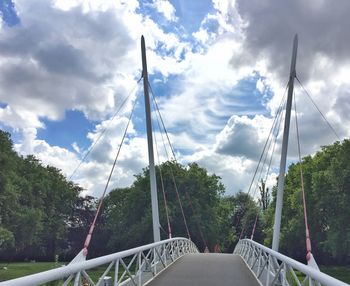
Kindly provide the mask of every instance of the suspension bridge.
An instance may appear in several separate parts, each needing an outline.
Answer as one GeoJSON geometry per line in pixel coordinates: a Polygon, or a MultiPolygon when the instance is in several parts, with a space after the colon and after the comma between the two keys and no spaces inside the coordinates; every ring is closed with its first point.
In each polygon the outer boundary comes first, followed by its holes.
{"type": "MultiPolygon", "coordinates": [[[[151,112],[151,103],[149,91],[153,92],[148,81],[145,42],[143,36],[141,40],[142,62],[143,69],[142,76],[144,90],[149,161],[149,165],[154,243],[92,259],[86,259],[89,246],[97,218],[120,152],[120,148],[124,140],[131,118],[131,114],[116,157],[97,209],[96,214],[84,243],[84,247],[80,252],[68,265],[55,269],[3,282],[0,285],[16,286],[27,285],[39,285],[56,281],[60,285],[171,285],[204,285],[327,285],[336,286],[349,285],[320,271],[312,254],[311,243],[307,217],[302,168],[301,172],[302,192],[306,238],[306,256],[307,264],[301,263],[278,252],[279,248],[281,219],[290,122],[293,98],[294,78],[301,84],[296,74],[296,64],[298,42],[297,34],[294,39],[290,75],[286,89],[288,93],[284,95],[252,181],[249,188],[248,193],[252,190],[254,180],[257,175],[260,163],[270,161],[269,170],[272,161],[267,158],[266,148],[272,148],[272,153],[275,148],[276,140],[272,143],[268,140],[279,127],[282,122],[277,120],[285,108],[285,115],[280,164],[280,170],[274,222],[272,249],[253,241],[256,219],[250,239],[243,238],[243,229],[239,241],[232,254],[216,253],[200,253],[197,246],[192,242],[175,182],[175,188],[186,227],[188,238],[178,237],[172,238],[172,234],[167,211],[165,195],[163,191],[168,227],[169,239],[160,240],[160,230],[156,178],[154,159],[151,112]],[[93,281],[89,272],[98,267],[103,267],[104,271],[97,281],[93,281]]],[[[160,112],[157,120],[159,127],[163,125],[166,136],[170,143],[160,112]]],[[[153,95],[153,103],[159,112],[157,103],[153,95]]],[[[300,160],[300,144],[298,138],[298,147],[300,160]]],[[[295,116],[296,124],[298,130],[297,116],[295,116]]],[[[297,114],[294,100],[295,115],[297,114]]],[[[91,148],[83,159],[90,153],[91,148]]],[[[171,146],[174,159],[175,154],[171,146]]],[[[201,238],[205,241],[201,232],[201,238]]]]}

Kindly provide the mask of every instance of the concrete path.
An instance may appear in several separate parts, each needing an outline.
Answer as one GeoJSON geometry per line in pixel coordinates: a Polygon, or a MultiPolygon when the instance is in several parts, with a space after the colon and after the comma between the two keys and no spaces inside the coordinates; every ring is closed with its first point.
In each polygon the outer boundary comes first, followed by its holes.
{"type": "Polygon", "coordinates": [[[165,270],[147,285],[152,286],[164,285],[169,286],[195,286],[199,285],[203,286],[210,285],[220,285],[224,286],[229,285],[255,286],[260,285],[254,276],[248,268],[240,256],[231,254],[187,254],[176,261],[175,263],[165,270]]]}

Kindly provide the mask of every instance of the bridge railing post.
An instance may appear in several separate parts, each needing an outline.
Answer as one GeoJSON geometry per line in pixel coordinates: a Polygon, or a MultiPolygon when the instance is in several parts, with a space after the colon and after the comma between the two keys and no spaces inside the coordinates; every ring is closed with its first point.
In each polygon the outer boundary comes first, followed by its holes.
{"type": "Polygon", "coordinates": [[[118,258],[115,262],[115,269],[114,282],[114,286],[119,286],[119,279],[118,281],[119,275],[119,260],[118,258]]]}
{"type": "Polygon", "coordinates": [[[80,286],[80,284],[81,272],[78,272],[75,277],[74,282],[74,286],[80,286]]]}

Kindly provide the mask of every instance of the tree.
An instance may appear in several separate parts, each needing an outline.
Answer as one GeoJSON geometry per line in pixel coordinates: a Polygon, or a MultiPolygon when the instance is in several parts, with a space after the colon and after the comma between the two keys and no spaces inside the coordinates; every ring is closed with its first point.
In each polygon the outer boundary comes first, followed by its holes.
{"type": "MultiPolygon", "coordinates": [[[[63,251],[61,255],[64,261],[70,261],[79,253],[82,248],[91,223],[93,220],[96,212],[97,204],[98,200],[94,197],[88,195],[84,197],[79,196],[74,202],[73,211],[70,216],[67,222],[68,226],[67,235],[67,244],[63,251]]],[[[92,245],[92,250],[95,247],[92,245]]],[[[81,187],[76,186],[77,189],[81,187]]]]}
{"type": "Polygon", "coordinates": [[[12,146],[12,142],[8,133],[0,131],[0,241],[2,245],[0,252],[0,257],[7,260],[28,258],[31,259],[54,259],[55,254],[61,254],[67,246],[67,233],[70,225],[69,220],[75,206],[75,201],[78,199],[81,189],[70,182],[62,175],[61,171],[53,167],[47,166],[43,166],[39,160],[30,155],[24,158],[17,155],[12,146]]]}
{"type": "MultiPolygon", "coordinates": [[[[350,140],[345,140],[342,142],[337,142],[332,145],[324,147],[313,156],[308,156],[303,159],[301,164],[292,164],[289,168],[286,176],[281,228],[281,236],[280,247],[282,252],[290,256],[300,260],[305,261],[306,250],[305,247],[305,226],[303,216],[303,211],[300,176],[300,167],[303,167],[305,193],[310,231],[314,256],[319,263],[328,264],[346,264],[350,263],[350,253],[343,250],[350,249],[350,225],[349,227],[350,211],[349,207],[350,201],[350,140]]],[[[273,219],[273,213],[276,197],[275,190],[273,193],[273,199],[268,209],[267,214],[269,229],[272,229],[273,219]]],[[[267,241],[271,239],[271,232],[268,232],[268,237],[267,241]]]]}
{"type": "MultiPolygon", "coordinates": [[[[162,227],[161,238],[168,238],[166,220],[165,209],[161,187],[160,173],[161,173],[169,210],[170,222],[173,236],[179,236],[188,237],[176,193],[176,187],[180,197],[190,233],[192,239],[200,249],[204,250],[205,244],[212,248],[217,244],[224,241],[223,237],[228,237],[231,230],[227,227],[227,223],[221,220],[218,214],[225,213],[226,205],[221,201],[224,190],[219,177],[215,175],[209,175],[205,169],[194,163],[185,167],[175,162],[166,162],[156,167],[160,218],[160,223],[162,227]]],[[[149,169],[144,169],[142,173],[135,176],[136,180],[131,187],[113,190],[106,198],[102,215],[105,219],[106,225],[104,231],[110,233],[107,244],[111,252],[153,242],[149,173],[149,169]]]]}
{"type": "Polygon", "coordinates": [[[270,200],[269,188],[266,188],[266,183],[265,183],[262,178],[259,186],[260,196],[260,202],[262,209],[263,213],[264,212],[267,210],[270,200]]]}
{"type": "Polygon", "coordinates": [[[238,239],[248,237],[246,238],[251,238],[255,221],[257,218],[257,223],[254,235],[254,240],[260,242],[262,241],[263,235],[262,231],[263,221],[261,217],[260,210],[257,204],[250,195],[249,195],[241,191],[235,195],[231,197],[231,202],[233,206],[231,219],[232,223],[232,228],[235,235],[235,245],[238,239]]]}

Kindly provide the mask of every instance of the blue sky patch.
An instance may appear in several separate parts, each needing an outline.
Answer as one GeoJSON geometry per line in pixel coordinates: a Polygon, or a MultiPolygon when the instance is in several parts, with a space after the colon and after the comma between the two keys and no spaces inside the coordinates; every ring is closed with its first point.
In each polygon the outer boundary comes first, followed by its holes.
{"type": "Polygon", "coordinates": [[[4,124],[3,125],[0,121],[0,128],[2,131],[7,132],[11,134],[11,139],[15,144],[23,140],[23,135],[22,131],[18,130],[15,129],[4,124]]]}
{"type": "Polygon", "coordinates": [[[18,16],[17,15],[14,5],[14,3],[10,0],[1,0],[0,3],[0,14],[4,22],[10,27],[19,24],[20,20],[18,16]]]}
{"type": "Polygon", "coordinates": [[[234,101],[232,102],[233,114],[240,115],[247,115],[247,116],[251,115],[262,114],[265,116],[269,116],[270,114],[266,108],[265,103],[273,96],[272,91],[268,90],[263,94],[256,88],[256,84],[260,77],[257,73],[253,76],[245,78],[238,82],[238,83],[232,91],[234,101]],[[236,100],[238,100],[240,104],[236,104],[236,100]]]}
{"type": "Polygon", "coordinates": [[[173,0],[169,2],[171,2],[175,8],[177,17],[181,18],[181,23],[188,33],[192,33],[198,31],[200,27],[202,21],[205,16],[209,13],[215,12],[211,0],[190,1],[186,0],[173,0]]]}
{"type": "Polygon", "coordinates": [[[132,119],[132,122],[136,131],[140,134],[144,134],[146,132],[145,119],[145,114],[144,97],[143,90],[142,88],[142,92],[139,93],[137,99],[137,101],[132,119]]]}
{"type": "MultiPolygon", "coordinates": [[[[198,31],[204,18],[205,18],[208,13],[212,13],[215,11],[212,4],[212,0],[198,0],[194,1],[182,0],[170,0],[169,2],[174,6],[175,10],[175,15],[179,20],[175,22],[170,22],[161,14],[157,11],[153,4],[153,1],[149,0],[147,1],[140,1],[140,7],[138,11],[140,13],[148,16],[160,26],[165,33],[174,33],[183,41],[191,41],[193,44],[194,40],[192,34],[192,33],[198,31]]],[[[210,31],[216,31],[217,24],[211,23],[208,26],[210,31]]]]}
{"type": "Polygon", "coordinates": [[[8,104],[0,102],[0,108],[3,109],[7,107],[8,105],[8,104]]]}
{"type": "Polygon", "coordinates": [[[79,111],[70,110],[66,111],[64,120],[58,121],[51,121],[46,119],[42,119],[42,121],[45,125],[46,128],[42,128],[38,130],[37,138],[44,140],[49,144],[53,146],[57,146],[68,149],[73,152],[72,143],[75,142],[77,143],[80,149],[87,149],[91,144],[90,140],[86,138],[87,133],[94,129],[94,123],[87,120],[83,113],[79,111]]]}

